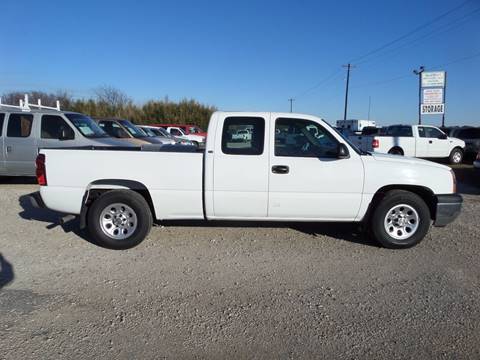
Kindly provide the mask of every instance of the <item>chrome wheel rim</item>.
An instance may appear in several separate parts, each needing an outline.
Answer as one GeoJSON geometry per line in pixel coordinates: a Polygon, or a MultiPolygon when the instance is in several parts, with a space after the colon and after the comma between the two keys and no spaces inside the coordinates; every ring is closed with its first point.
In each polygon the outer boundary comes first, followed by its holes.
{"type": "Polygon", "coordinates": [[[461,153],[457,151],[458,152],[454,152],[453,157],[454,164],[455,163],[459,163],[461,160],[461,153]]]}
{"type": "Polygon", "coordinates": [[[405,240],[409,238],[415,234],[418,229],[420,221],[419,216],[417,212],[412,206],[405,204],[399,204],[401,205],[396,205],[389,210],[386,215],[384,221],[384,228],[388,235],[397,240],[405,240]]]}
{"type": "Polygon", "coordinates": [[[127,205],[122,203],[114,203],[104,208],[99,218],[100,226],[104,234],[109,237],[116,240],[124,240],[131,236],[136,230],[138,223],[137,215],[133,209],[127,205]]]}

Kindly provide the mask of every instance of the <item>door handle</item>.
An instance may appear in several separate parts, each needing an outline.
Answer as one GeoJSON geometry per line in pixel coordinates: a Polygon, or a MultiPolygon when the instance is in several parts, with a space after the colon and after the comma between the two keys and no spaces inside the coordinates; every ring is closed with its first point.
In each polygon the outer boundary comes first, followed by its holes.
{"type": "Polygon", "coordinates": [[[432,144],[434,142],[431,140],[429,140],[429,143],[432,144]]]}
{"type": "Polygon", "coordinates": [[[6,152],[9,153],[13,152],[12,151],[12,146],[7,146],[6,148],[6,152]]]}
{"type": "Polygon", "coordinates": [[[288,174],[289,172],[289,166],[283,165],[276,165],[272,166],[272,173],[279,174],[288,174]]]}

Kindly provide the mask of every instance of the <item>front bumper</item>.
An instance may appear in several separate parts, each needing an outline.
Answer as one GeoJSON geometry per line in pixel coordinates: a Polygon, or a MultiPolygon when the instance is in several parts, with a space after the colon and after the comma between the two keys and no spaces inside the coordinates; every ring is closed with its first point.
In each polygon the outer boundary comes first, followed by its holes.
{"type": "Polygon", "coordinates": [[[438,227],[442,227],[452,222],[457,218],[461,211],[463,200],[462,196],[458,194],[446,194],[442,195],[436,195],[436,215],[435,220],[433,225],[438,227]]]}

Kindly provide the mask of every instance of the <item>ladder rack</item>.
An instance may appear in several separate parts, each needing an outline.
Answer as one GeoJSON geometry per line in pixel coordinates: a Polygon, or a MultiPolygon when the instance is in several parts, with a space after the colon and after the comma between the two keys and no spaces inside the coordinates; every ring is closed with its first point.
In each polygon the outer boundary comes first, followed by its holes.
{"type": "Polygon", "coordinates": [[[10,107],[19,109],[23,111],[30,111],[32,106],[33,107],[41,109],[46,109],[60,111],[60,104],[59,100],[56,100],[56,107],[52,107],[43,105],[42,106],[40,97],[37,101],[37,104],[29,102],[29,97],[27,93],[26,95],[25,93],[23,101],[21,98],[19,101],[19,105],[15,105],[3,104],[0,96],[0,107],[10,107]]]}

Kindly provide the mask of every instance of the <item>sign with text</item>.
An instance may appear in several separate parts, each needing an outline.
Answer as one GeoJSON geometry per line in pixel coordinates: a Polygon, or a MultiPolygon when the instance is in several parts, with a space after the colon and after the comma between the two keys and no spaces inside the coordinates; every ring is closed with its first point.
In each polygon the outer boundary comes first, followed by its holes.
{"type": "Polygon", "coordinates": [[[437,88],[433,89],[423,89],[423,104],[442,104],[443,102],[443,92],[444,92],[443,88],[437,88]]]}
{"type": "Polygon", "coordinates": [[[422,72],[421,77],[422,88],[423,87],[445,87],[445,72],[443,71],[437,71],[433,72],[422,72]]]}
{"type": "Polygon", "coordinates": [[[442,103],[440,104],[421,104],[421,114],[426,114],[433,115],[440,114],[444,114],[444,104],[442,103]]]}

